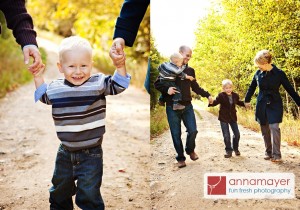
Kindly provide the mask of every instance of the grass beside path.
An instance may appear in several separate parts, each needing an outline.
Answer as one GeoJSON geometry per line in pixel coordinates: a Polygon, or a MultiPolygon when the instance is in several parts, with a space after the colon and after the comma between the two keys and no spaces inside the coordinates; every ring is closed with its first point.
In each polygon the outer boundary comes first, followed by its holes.
{"type": "Polygon", "coordinates": [[[155,108],[150,111],[150,135],[151,139],[158,136],[158,135],[162,134],[165,130],[169,128],[169,127],[166,114],[165,107],[159,106],[157,105],[155,108]]]}

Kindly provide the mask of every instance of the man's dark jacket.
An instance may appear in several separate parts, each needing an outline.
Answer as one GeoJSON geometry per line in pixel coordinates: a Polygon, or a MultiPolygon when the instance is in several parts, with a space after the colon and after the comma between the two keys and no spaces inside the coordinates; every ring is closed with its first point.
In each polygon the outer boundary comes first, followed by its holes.
{"type": "Polygon", "coordinates": [[[214,100],[212,104],[209,104],[209,106],[215,106],[219,104],[220,104],[219,115],[218,119],[219,121],[228,123],[233,122],[237,122],[236,107],[236,105],[243,106],[245,106],[243,101],[239,100],[239,96],[237,93],[233,92],[232,93],[232,104],[230,104],[229,97],[225,92],[221,92],[223,93],[219,93],[215,100],[214,100]]]}
{"type": "MultiPolygon", "coordinates": [[[[27,12],[26,8],[25,7],[25,0],[1,0],[0,3],[0,10],[4,13],[7,24],[7,27],[13,31],[13,34],[16,39],[16,42],[21,45],[22,49],[25,45],[36,45],[37,47],[36,37],[36,33],[33,29],[33,22],[31,17],[27,12]]],[[[0,26],[0,34],[1,32],[1,24],[0,26]]]]}
{"type": "MultiPolygon", "coordinates": [[[[203,97],[208,97],[211,95],[206,91],[200,87],[196,80],[192,81],[191,81],[187,79],[181,80],[181,78],[177,77],[175,82],[178,87],[180,88],[182,96],[182,101],[180,102],[181,104],[186,106],[190,104],[192,99],[191,94],[191,90],[197,94],[203,97]]],[[[162,93],[166,101],[167,106],[172,106],[173,102],[172,99],[173,95],[169,95],[168,92],[169,86],[165,84],[164,83],[164,82],[157,79],[154,84],[154,87],[162,93]]],[[[188,66],[187,66],[183,72],[186,74],[195,78],[195,73],[194,69],[188,66]]]]}

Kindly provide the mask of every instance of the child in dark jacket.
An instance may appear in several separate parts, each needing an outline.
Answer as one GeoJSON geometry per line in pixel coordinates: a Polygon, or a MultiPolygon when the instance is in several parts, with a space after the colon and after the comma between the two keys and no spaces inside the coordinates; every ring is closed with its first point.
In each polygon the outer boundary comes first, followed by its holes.
{"type": "Polygon", "coordinates": [[[232,157],[232,151],[234,151],[237,156],[241,155],[238,148],[239,146],[240,133],[238,128],[236,110],[235,106],[237,105],[241,106],[245,106],[243,101],[239,100],[239,96],[237,93],[233,92],[233,84],[231,80],[227,79],[222,81],[222,84],[223,92],[219,93],[215,100],[211,103],[210,102],[209,106],[215,106],[219,104],[220,104],[219,116],[218,119],[220,122],[221,127],[224,140],[226,153],[223,157],[228,158],[232,157]],[[233,145],[231,145],[230,133],[229,128],[229,124],[233,132],[233,145]]]}

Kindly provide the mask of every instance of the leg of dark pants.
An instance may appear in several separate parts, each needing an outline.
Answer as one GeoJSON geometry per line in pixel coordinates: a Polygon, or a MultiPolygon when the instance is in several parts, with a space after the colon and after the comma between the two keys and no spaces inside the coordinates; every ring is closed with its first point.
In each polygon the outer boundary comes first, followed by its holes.
{"type": "Polygon", "coordinates": [[[231,122],[230,125],[233,132],[233,150],[236,150],[234,151],[238,150],[239,146],[240,134],[237,122],[231,122]]]}
{"type": "Polygon", "coordinates": [[[177,158],[176,156],[177,161],[184,161],[185,159],[182,141],[181,136],[181,112],[179,111],[174,111],[172,107],[171,106],[167,106],[166,109],[167,116],[170,129],[174,146],[175,149],[177,153],[177,158]]]}
{"type": "Polygon", "coordinates": [[[80,209],[87,210],[104,210],[105,208],[103,200],[100,192],[101,182],[102,184],[103,169],[102,148],[100,146],[84,150],[78,154],[77,164],[75,167],[75,172],[77,179],[77,190],[75,202],[80,209]]]}
{"type": "Polygon", "coordinates": [[[220,123],[221,127],[224,140],[225,148],[226,152],[232,152],[233,150],[231,144],[230,133],[229,128],[229,124],[225,122],[221,122],[220,120],[220,123]]]}
{"type": "Polygon", "coordinates": [[[262,135],[264,140],[265,146],[265,155],[271,157],[272,157],[272,148],[271,135],[270,131],[269,124],[265,124],[267,125],[260,125],[261,127],[262,135]]]}
{"type": "Polygon", "coordinates": [[[270,131],[271,135],[272,145],[272,154],[275,159],[280,159],[281,157],[281,153],[280,149],[281,143],[281,132],[279,127],[279,123],[275,123],[273,124],[269,124],[270,131]]]}
{"type": "Polygon", "coordinates": [[[196,136],[198,132],[197,130],[195,114],[194,113],[193,107],[192,105],[189,105],[183,110],[182,114],[182,118],[185,126],[187,130],[186,146],[185,149],[186,153],[189,154],[193,152],[195,148],[196,144],[195,143],[196,136]]]}
{"type": "Polygon", "coordinates": [[[54,173],[52,178],[52,182],[53,186],[49,189],[50,195],[50,209],[53,210],[73,210],[73,206],[72,197],[74,194],[76,189],[73,176],[73,166],[71,160],[71,156],[70,152],[66,151],[61,145],[58,150],[57,154],[54,173]]]}

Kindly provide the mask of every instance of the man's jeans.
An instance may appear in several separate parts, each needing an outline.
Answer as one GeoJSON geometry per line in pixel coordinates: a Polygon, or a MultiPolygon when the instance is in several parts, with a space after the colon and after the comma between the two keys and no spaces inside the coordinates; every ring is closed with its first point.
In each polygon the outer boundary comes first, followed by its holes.
{"type": "Polygon", "coordinates": [[[173,141],[174,146],[177,153],[176,160],[179,161],[185,161],[185,159],[182,141],[181,136],[181,120],[182,120],[187,130],[187,136],[185,150],[187,154],[189,154],[193,152],[195,148],[195,139],[197,134],[196,121],[194,112],[193,107],[192,105],[188,105],[182,110],[173,110],[173,106],[167,106],[166,109],[167,116],[170,129],[173,141]]]}
{"type": "Polygon", "coordinates": [[[49,189],[50,195],[50,210],[73,210],[72,196],[76,194],[75,201],[78,207],[84,210],[104,210],[104,204],[100,192],[100,188],[102,180],[103,170],[103,166],[102,149],[100,145],[96,147],[73,152],[68,151],[60,144],[57,154],[54,173],[52,179],[53,186],[49,189]],[[77,180],[77,187],[75,184],[75,180],[77,180]]]}
{"type": "Polygon", "coordinates": [[[228,123],[220,121],[220,123],[223,135],[225,147],[226,152],[227,152],[231,153],[233,150],[237,151],[239,146],[240,134],[238,127],[238,126],[237,122],[234,122],[228,123]],[[231,141],[229,128],[229,124],[233,132],[233,139],[232,144],[233,142],[233,146],[232,148],[231,141]]]}

